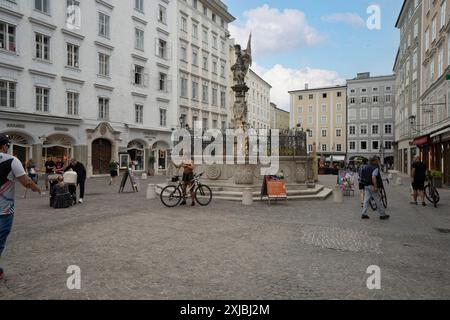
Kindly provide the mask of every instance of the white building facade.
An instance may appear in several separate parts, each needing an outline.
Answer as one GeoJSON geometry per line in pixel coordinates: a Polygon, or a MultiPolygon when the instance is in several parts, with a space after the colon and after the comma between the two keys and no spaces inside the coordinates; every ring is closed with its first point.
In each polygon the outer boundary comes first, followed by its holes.
{"type": "Polygon", "coordinates": [[[246,78],[247,87],[249,87],[248,96],[248,122],[252,128],[259,129],[271,129],[271,120],[270,91],[272,86],[263,79],[256,73],[250,68],[246,78]]]}
{"type": "MultiPolygon", "coordinates": [[[[106,174],[110,171],[108,165],[111,159],[119,160],[123,168],[132,160],[137,170],[143,172],[154,168],[160,175],[165,173],[171,133],[179,124],[181,106],[179,74],[180,65],[179,50],[182,40],[183,22],[179,13],[188,1],[151,0],[118,1],[106,0],[85,1],[69,0],[54,0],[22,1],[0,0],[0,132],[7,133],[12,138],[13,144],[10,152],[18,156],[23,163],[32,158],[39,169],[47,157],[65,158],[74,157],[86,165],[89,176],[106,174]]],[[[225,81],[221,82],[217,75],[217,83],[225,86],[225,81]]]]}

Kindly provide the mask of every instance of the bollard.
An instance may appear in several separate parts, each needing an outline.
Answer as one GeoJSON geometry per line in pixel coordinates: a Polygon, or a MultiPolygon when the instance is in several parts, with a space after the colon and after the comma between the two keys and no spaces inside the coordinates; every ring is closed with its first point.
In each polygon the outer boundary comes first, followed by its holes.
{"type": "Polygon", "coordinates": [[[402,178],[400,177],[399,176],[396,180],[396,184],[398,185],[402,185],[402,178]]]}
{"type": "Polygon", "coordinates": [[[334,202],[338,203],[342,203],[343,201],[343,193],[339,185],[336,185],[334,190],[333,193],[334,198],[334,202]]]}
{"type": "Polygon", "coordinates": [[[250,188],[245,188],[242,195],[242,204],[248,206],[252,205],[253,203],[253,190],[250,188]]]}
{"type": "Polygon", "coordinates": [[[147,192],[146,197],[146,199],[154,199],[156,198],[156,194],[155,185],[153,184],[148,184],[147,192]]]}
{"type": "Polygon", "coordinates": [[[147,180],[147,174],[146,173],[142,173],[141,179],[143,180],[147,180]]]}

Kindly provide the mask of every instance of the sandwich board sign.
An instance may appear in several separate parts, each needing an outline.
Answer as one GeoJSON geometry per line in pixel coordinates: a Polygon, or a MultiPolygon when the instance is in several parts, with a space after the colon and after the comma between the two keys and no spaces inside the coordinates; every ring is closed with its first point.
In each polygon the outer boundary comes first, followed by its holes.
{"type": "Polygon", "coordinates": [[[132,169],[128,168],[127,168],[122,178],[119,190],[119,193],[123,193],[124,191],[125,186],[128,179],[129,177],[132,186],[133,192],[138,192],[138,186],[137,188],[136,178],[132,169]]]}

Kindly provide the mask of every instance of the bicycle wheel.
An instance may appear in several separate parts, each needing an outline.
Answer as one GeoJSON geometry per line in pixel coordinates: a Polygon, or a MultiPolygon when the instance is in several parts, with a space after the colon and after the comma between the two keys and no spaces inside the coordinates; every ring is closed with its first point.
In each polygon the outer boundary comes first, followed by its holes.
{"type": "Polygon", "coordinates": [[[425,188],[425,195],[428,200],[436,207],[440,200],[440,196],[437,190],[434,186],[430,185],[427,185],[425,188]]]}
{"type": "Polygon", "coordinates": [[[167,207],[173,207],[177,206],[180,202],[182,198],[182,194],[179,188],[175,186],[169,185],[162,189],[160,196],[161,202],[167,207]]]}
{"type": "Polygon", "coordinates": [[[425,187],[424,191],[425,195],[425,196],[430,203],[434,204],[433,194],[431,189],[431,185],[429,184],[428,183],[425,187]]]}
{"type": "Polygon", "coordinates": [[[209,186],[205,185],[199,184],[195,190],[195,198],[198,204],[202,206],[207,206],[212,200],[212,192],[209,186]]]}
{"type": "Polygon", "coordinates": [[[381,200],[385,208],[387,208],[387,196],[384,188],[381,188],[380,190],[380,194],[381,200]]]}
{"type": "Polygon", "coordinates": [[[369,202],[369,204],[372,210],[375,211],[377,210],[377,205],[373,197],[372,197],[369,202]]]}

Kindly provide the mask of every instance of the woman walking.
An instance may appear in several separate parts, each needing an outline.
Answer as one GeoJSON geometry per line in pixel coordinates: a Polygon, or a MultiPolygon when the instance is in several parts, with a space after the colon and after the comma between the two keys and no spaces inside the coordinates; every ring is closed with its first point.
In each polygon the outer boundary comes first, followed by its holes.
{"type": "Polygon", "coordinates": [[[109,185],[115,185],[115,181],[118,175],[119,163],[112,159],[111,160],[109,165],[110,175],[110,180],[109,185]]]}

